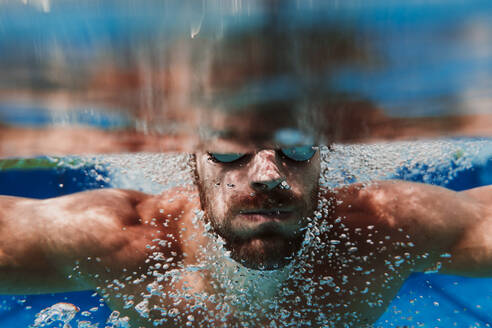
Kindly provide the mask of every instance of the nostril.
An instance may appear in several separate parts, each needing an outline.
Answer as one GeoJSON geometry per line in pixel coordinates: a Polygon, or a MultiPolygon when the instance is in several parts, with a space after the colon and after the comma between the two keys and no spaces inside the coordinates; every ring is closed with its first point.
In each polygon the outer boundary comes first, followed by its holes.
{"type": "Polygon", "coordinates": [[[253,182],[252,185],[253,188],[257,190],[264,190],[268,188],[269,187],[265,184],[260,182],[253,182]]]}
{"type": "Polygon", "coordinates": [[[251,183],[252,188],[256,190],[263,191],[267,190],[271,190],[280,186],[284,180],[285,179],[273,179],[275,180],[260,181],[256,181],[251,183]]]}

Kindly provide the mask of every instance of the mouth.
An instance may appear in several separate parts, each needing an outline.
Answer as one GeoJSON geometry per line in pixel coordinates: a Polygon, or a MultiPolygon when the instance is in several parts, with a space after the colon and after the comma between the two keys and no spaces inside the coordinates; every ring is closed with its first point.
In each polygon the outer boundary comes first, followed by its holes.
{"type": "Polygon", "coordinates": [[[239,211],[239,215],[238,216],[242,219],[254,222],[280,221],[284,221],[290,218],[294,213],[294,209],[278,208],[271,209],[257,209],[243,210],[239,211]]]}

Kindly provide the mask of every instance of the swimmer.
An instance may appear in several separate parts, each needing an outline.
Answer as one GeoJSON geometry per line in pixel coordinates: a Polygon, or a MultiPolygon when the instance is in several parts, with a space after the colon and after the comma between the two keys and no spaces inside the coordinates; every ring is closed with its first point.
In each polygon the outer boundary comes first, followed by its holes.
{"type": "Polygon", "coordinates": [[[382,181],[369,184],[355,184],[328,190],[320,187],[320,150],[316,147],[303,145],[296,147],[265,145],[249,148],[217,140],[193,155],[196,178],[194,188],[178,187],[154,196],[131,190],[103,189],[83,192],[52,199],[38,200],[5,196],[0,197],[0,291],[5,294],[28,294],[92,290],[97,290],[111,308],[129,317],[132,327],[233,326],[307,326],[360,327],[372,325],[384,311],[407,277],[413,272],[438,269],[442,273],[481,277],[492,275],[492,190],[489,186],[458,192],[431,185],[401,181],[382,181]],[[244,279],[244,272],[271,274],[276,283],[253,290],[250,301],[241,303],[233,298],[239,290],[232,291],[232,281],[244,279]],[[231,280],[229,285],[217,278],[214,268],[223,268],[220,261],[236,263],[237,269],[228,273],[231,280]],[[268,304],[256,309],[255,304],[268,304]]]}

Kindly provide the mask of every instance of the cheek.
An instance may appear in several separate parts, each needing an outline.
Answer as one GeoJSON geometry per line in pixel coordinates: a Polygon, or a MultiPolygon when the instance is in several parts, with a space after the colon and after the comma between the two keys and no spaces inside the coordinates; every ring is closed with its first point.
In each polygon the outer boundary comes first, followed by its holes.
{"type": "Polygon", "coordinates": [[[216,219],[220,219],[227,211],[232,198],[234,198],[236,186],[234,176],[227,174],[217,174],[213,175],[210,175],[205,183],[206,188],[202,189],[204,190],[207,201],[207,205],[208,209],[216,218],[216,219]]]}
{"type": "Polygon", "coordinates": [[[313,195],[316,196],[318,191],[319,179],[319,172],[315,168],[311,169],[301,168],[296,168],[290,171],[292,172],[286,177],[288,182],[291,187],[291,191],[296,194],[305,201],[308,207],[313,207],[313,195]]]}
{"type": "Polygon", "coordinates": [[[319,174],[314,170],[308,170],[305,168],[296,168],[292,169],[290,173],[285,176],[287,176],[287,180],[293,189],[297,190],[303,194],[310,191],[315,188],[318,184],[319,174]]]}
{"type": "Polygon", "coordinates": [[[233,203],[235,199],[240,195],[242,190],[244,190],[244,185],[247,181],[246,177],[242,176],[240,172],[234,171],[231,170],[222,174],[222,175],[216,178],[218,185],[216,184],[213,190],[218,203],[220,203],[222,208],[226,211],[229,204],[233,203]]]}
{"type": "Polygon", "coordinates": [[[215,214],[216,220],[225,220],[226,215],[238,204],[242,202],[242,200],[246,195],[252,193],[249,189],[249,182],[247,177],[243,171],[239,170],[229,170],[215,176],[215,182],[212,186],[208,198],[212,200],[210,206],[211,213],[215,214]]]}

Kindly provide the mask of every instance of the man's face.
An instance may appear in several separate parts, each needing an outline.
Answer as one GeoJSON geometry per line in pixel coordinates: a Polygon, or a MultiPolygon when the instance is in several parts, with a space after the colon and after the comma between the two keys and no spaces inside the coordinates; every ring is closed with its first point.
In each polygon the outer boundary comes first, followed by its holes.
{"type": "Polygon", "coordinates": [[[264,148],[239,148],[226,143],[219,146],[211,146],[210,151],[196,154],[198,182],[203,209],[214,231],[223,238],[234,259],[251,268],[272,269],[285,265],[300,247],[304,236],[306,217],[312,216],[317,204],[318,183],[320,171],[320,156],[318,150],[306,160],[295,160],[285,155],[280,149],[264,148]],[[241,157],[226,155],[231,153],[245,154],[241,157]]]}

